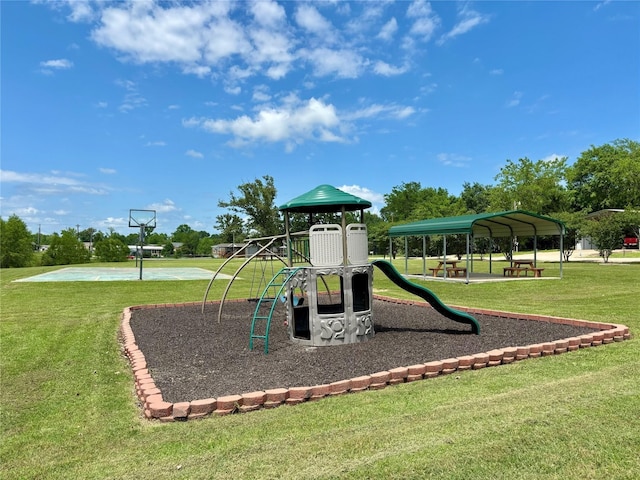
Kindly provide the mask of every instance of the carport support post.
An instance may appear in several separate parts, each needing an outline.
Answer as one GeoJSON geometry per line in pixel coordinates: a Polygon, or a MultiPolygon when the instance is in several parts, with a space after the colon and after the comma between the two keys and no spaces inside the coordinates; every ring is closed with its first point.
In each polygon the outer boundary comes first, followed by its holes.
{"type": "Polygon", "coordinates": [[[443,235],[443,279],[446,280],[447,276],[447,246],[446,235],[447,234],[443,235]]]}
{"type": "Polygon", "coordinates": [[[405,274],[408,274],[408,260],[409,256],[408,247],[408,237],[406,236],[404,237],[405,241],[405,247],[404,245],[405,253],[405,274]]]}
{"type": "Polygon", "coordinates": [[[422,235],[422,251],[423,269],[423,277],[426,277],[426,236],[422,235]]]}
{"type": "Polygon", "coordinates": [[[562,280],[563,276],[563,242],[564,228],[561,229],[560,240],[560,277],[562,280]]]}
{"type": "Polygon", "coordinates": [[[470,261],[469,257],[470,241],[470,236],[468,232],[466,235],[466,283],[469,284],[470,272],[470,261]]]}

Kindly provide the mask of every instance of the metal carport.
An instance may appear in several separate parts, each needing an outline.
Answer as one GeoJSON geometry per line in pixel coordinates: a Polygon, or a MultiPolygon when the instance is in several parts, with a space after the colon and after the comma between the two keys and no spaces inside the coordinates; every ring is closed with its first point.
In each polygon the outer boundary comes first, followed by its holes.
{"type": "MultiPolygon", "coordinates": [[[[429,219],[391,227],[389,231],[390,243],[394,237],[405,237],[405,256],[408,256],[406,236],[420,236],[424,238],[431,235],[443,235],[444,259],[446,266],[446,235],[461,234],[466,235],[466,251],[467,273],[466,280],[468,284],[471,267],[470,262],[470,246],[475,238],[493,238],[508,237],[512,238],[519,236],[534,237],[534,264],[537,260],[537,237],[541,235],[560,236],[560,275],[562,279],[562,264],[563,236],[565,232],[565,225],[560,221],[552,218],[521,210],[508,211],[429,219]]],[[[423,260],[424,256],[424,239],[423,241],[423,260]]],[[[407,257],[404,262],[406,267],[407,257]]]]}

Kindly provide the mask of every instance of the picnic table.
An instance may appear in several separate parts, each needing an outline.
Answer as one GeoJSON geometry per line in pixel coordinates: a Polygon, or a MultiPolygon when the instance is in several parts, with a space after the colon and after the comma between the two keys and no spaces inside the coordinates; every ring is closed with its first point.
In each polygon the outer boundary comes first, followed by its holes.
{"type": "Polygon", "coordinates": [[[456,276],[462,276],[466,275],[467,269],[463,267],[458,267],[457,264],[461,262],[454,260],[450,261],[439,261],[438,266],[433,268],[429,268],[435,278],[439,272],[444,270],[446,263],[446,272],[447,276],[451,277],[456,276]]]}
{"type": "Polygon", "coordinates": [[[514,260],[511,267],[505,267],[503,271],[503,276],[514,276],[519,277],[522,272],[526,276],[528,276],[528,272],[531,271],[535,277],[541,277],[541,272],[545,269],[541,268],[537,268],[534,261],[530,260],[514,260]]]}

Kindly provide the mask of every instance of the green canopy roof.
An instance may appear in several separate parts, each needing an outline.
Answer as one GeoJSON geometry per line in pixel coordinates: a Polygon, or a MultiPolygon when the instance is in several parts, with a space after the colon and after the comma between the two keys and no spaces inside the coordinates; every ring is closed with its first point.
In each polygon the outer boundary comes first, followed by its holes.
{"type": "Polygon", "coordinates": [[[490,237],[564,235],[564,225],[561,221],[551,218],[520,210],[486,213],[424,220],[391,227],[389,233],[390,237],[460,234],[473,234],[475,238],[490,237]]]}
{"type": "Polygon", "coordinates": [[[343,206],[346,211],[352,211],[369,208],[372,204],[368,201],[340,190],[330,185],[321,185],[304,194],[299,196],[280,206],[278,210],[299,213],[321,213],[340,212],[343,206]]]}

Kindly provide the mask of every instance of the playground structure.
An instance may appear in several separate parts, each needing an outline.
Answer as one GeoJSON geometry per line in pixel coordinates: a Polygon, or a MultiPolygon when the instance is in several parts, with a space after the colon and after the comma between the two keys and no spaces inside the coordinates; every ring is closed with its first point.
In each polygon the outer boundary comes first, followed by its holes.
{"type": "Polygon", "coordinates": [[[285,235],[252,239],[226,259],[214,274],[205,292],[202,305],[203,314],[207,297],[215,278],[232,259],[245,258],[225,288],[218,308],[218,321],[220,321],[225,300],[233,282],[249,263],[269,259],[272,270],[270,280],[266,280],[266,262],[261,265],[262,275],[255,297],[256,307],[252,318],[249,348],[253,349],[256,340],[263,342],[264,352],[268,353],[269,331],[277,303],[281,301],[286,305],[286,322],[289,338],[292,342],[311,347],[335,346],[368,341],[374,337],[373,286],[373,266],[377,267],[397,285],[429,302],[437,311],[452,320],[470,325],[474,333],[479,334],[479,323],[470,315],[447,307],[428,289],[408,281],[388,262],[379,260],[369,263],[367,227],[364,223],[364,210],[372,205],[368,201],[341,191],[329,185],[321,185],[279,207],[285,216],[285,235]],[[291,214],[308,214],[309,231],[290,233],[291,214]],[[340,223],[315,223],[314,215],[339,213],[340,223]],[[347,213],[359,212],[358,222],[347,224],[347,213]],[[283,266],[276,272],[273,267],[274,261],[283,266]]]}

